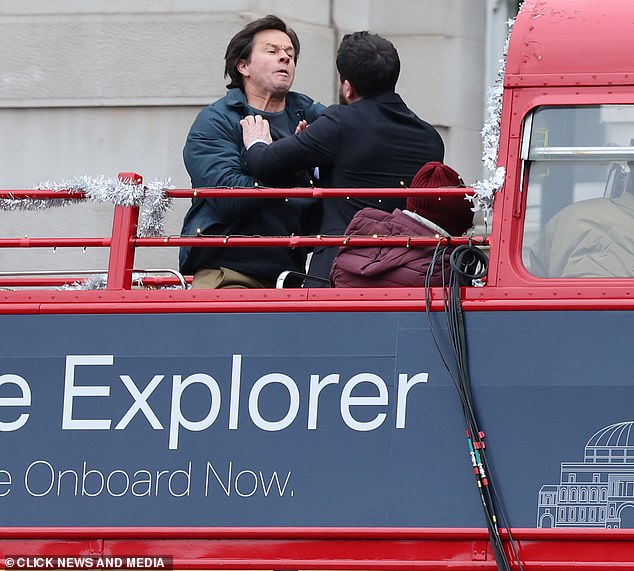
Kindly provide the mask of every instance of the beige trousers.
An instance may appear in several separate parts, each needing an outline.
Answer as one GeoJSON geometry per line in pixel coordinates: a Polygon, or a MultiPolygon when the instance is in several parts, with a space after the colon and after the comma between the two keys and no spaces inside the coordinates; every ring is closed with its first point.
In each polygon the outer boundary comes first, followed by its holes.
{"type": "Polygon", "coordinates": [[[273,284],[241,273],[230,269],[221,267],[217,269],[206,269],[200,270],[193,276],[192,289],[221,289],[225,288],[230,289],[263,288],[274,288],[273,284]]]}

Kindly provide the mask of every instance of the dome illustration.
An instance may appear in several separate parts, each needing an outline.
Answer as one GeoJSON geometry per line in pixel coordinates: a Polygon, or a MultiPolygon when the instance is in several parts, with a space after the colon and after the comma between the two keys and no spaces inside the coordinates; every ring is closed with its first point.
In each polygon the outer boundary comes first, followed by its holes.
{"type": "Polygon", "coordinates": [[[585,462],[595,463],[608,462],[630,463],[634,464],[634,421],[630,421],[613,424],[603,428],[594,434],[588,441],[585,448],[585,462]]]}
{"type": "Polygon", "coordinates": [[[583,461],[562,461],[560,465],[560,478],[558,484],[546,483],[539,489],[537,519],[537,528],[597,528],[608,529],[627,528],[634,529],[634,518],[631,513],[634,509],[634,420],[612,424],[600,429],[587,440],[583,461]]]}

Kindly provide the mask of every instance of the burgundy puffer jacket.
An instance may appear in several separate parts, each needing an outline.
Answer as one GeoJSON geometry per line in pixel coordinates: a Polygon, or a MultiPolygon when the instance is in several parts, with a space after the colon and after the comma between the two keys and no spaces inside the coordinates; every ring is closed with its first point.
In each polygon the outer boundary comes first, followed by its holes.
{"type": "MultiPolygon", "coordinates": [[[[380,245],[376,247],[341,247],[335,259],[329,277],[334,287],[423,287],[425,283],[425,276],[434,252],[435,247],[389,247],[380,245]]],[[[355,214],[346,231],[346,235],[411,236],[433,237],[437,234],[430,228],[397,209],[390,213],[372,208],[365,208],[355,214]]],[[[430,284],[436,286],[442,285],[441,260],[437,261],[430,284]]],[[[449,270],[446,260],[446,278],[449,270]]]]}

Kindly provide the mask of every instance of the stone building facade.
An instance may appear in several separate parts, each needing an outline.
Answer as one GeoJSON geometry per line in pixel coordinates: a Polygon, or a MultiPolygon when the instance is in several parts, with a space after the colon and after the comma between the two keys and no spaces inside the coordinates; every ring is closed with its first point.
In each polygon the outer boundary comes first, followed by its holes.
{"type": "MultiPolygon", "coordinates": [[[[0,188],[29,188],[41,182],[67,180],[80,175],[115,177],[119,171],[136,171],[148,179],[170,179],[179,188],[190,187],[182,161],[182,147],[191,122],[202,106],[224,95],[223,56],[229,38],[248,21],[271,12],[283,17],[298,33],[302,46],[294,88],[328,105],[336,101],[337,79],[334,63],[336,48],[343,33],[365,29],[385,35],[397,46],[403,65],[397,89],[408,104],[423,118],[437,127],[446,142],[446,161],[462,173],[468,183],[482,177],[480,134],[488,84],[494,78],[506,28],[504,23],[515,7],[506,0],[245,0],[0,0],[0,188]]],[[[109,209],[89,205],[52,212],[0,212],[3,235],[51,236],[72,233],[89,236],[108,235],[111,221],[109,209]]],[[[0,266],[21,269],[45,268],[65,264],[86,268],[104,267],[106,252],[33,252],[27,257],[23,253],[0,251],[0,266]]],[[[176,250],[140,252],[139,264],[176,266],[176,250]]],[[[178,233],[187,201],[180,200],[168,217],[168,233],[178,233]]]]}

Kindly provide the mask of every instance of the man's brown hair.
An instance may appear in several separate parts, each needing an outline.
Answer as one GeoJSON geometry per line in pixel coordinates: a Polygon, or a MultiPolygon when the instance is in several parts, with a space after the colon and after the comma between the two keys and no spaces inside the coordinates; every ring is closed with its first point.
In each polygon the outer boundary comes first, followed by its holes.
{"type": "Polygon", "coordinates": [[[278,17],[273,15],[267,15],[267,16],[251,22],[233,36],[227,47],[225,55],[225,64],[224,77],[229,76],[231,82],[225,87],[230,88],[243,88],[243,77],[236,68],[240,60],[250,60],[253,46],[253,39],[256,33],[261,31],[273,29],[281,31],[288,35],[294,48],[294,60],[296,64],[300,50],[300,45],[299,40],[295,32],[287,26],[285,22],[278,17]]]}

